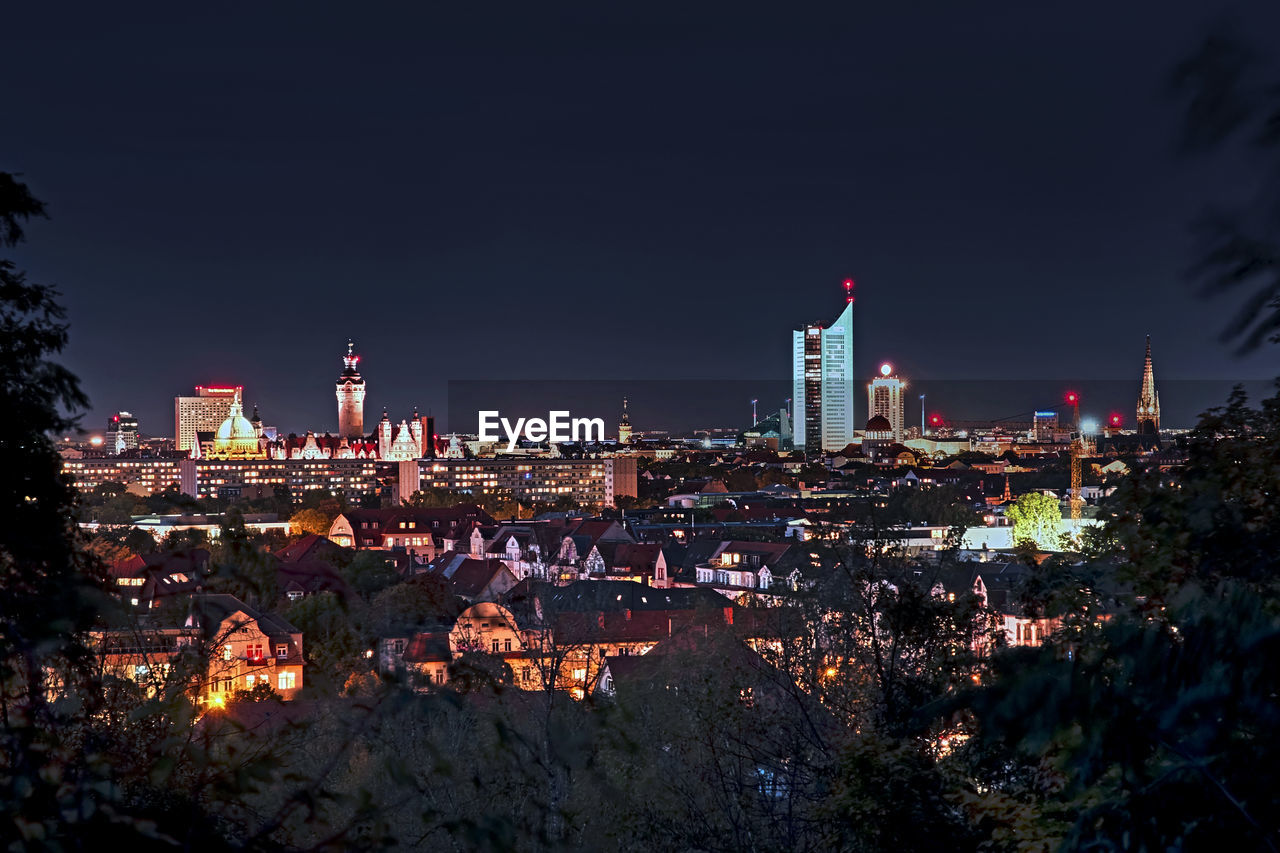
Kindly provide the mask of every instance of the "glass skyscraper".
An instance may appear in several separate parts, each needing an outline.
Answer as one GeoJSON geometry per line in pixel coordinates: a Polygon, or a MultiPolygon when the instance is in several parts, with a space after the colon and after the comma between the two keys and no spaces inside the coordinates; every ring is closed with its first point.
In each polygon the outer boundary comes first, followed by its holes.
{"type": "Polygon", "coordinates": [[[796,448],[812,452],[841,450],[854,439],[853,302],[849,301],[840,316],[828,327],[817,325],[806,326],[793,332],[793,367],[794,443],[796,448]]]}

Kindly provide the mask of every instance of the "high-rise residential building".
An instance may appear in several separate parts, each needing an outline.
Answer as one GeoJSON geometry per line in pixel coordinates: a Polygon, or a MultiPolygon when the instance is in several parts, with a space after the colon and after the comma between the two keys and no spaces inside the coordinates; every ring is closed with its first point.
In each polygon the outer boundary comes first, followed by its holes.
{"type": "Polygon", "coordinates": [[[364,437],[363,424],[363,408],[366,392],[366,383],[357,369],[360,357],[353,352],[354,344],[349,340],[347,353],[343,357],[344,368],[336,383],[336,395],[338,406],[338,436],[351,439],[364,437]]]}
{"type": "Polygon", "coordinates": [[[880,374],[868,384],[868,408],[869,420],[881,416],[888,422],[893,441],[902,442],[904,437],[905,416],[903,391],[907,384],[895,374],[891,364],[885,363],[880,366],[880,374]]]}
{"type": "Polygon", "coordinates": [[[1137,419],[1137,430],[1138,434],[1159,435],[1160,429],[1160,410],[1159,397],[1154,384],[1150,339],[1149,334],[1146,338],[1146,348],[1143,374],[1141,387],[1136,409],[1137,419]]]}
{"type": "Polygon", "coordinates": [[[112,415],[108,422],[105,434],[104,448],[107,452],[117,455],[128,450],[135,450],[139,448],[138,435],[138,420],[128,412],[123,411],[112,415]]]}
{"type": "Polygon", "coordinates": [[[227,417],[231,404],[242,394],[243,386],[196,386],[196,396],[175,396],[175,444],[178,451],[199,451],[198,432],[215,432],[227,417]]]}
{"type": "MultiPolygon", "coordinates": [[[[793,395],[794,415],[793,424],[794,446],[807,452],[840,451],[854,439],[853,316],[853,297],[849,293],[845,309],[830,326],[809,325],[793,331],[793,395]]],[[[846,293],[852,288],[852,281],[846,281],[846,293]]]]}
{"type": "Polygon", "coordinates": [[[420,489],[440,488],[476,494],[503,493],[527,504],[537,502],[551,503],[566,495],[582,505],[612,506],[617,496],[636,496],[636,459],[627,455],[600,459],[494,458],[457,459],[447,458],[400,463],[398,497],[403,499],[420,489]]]}

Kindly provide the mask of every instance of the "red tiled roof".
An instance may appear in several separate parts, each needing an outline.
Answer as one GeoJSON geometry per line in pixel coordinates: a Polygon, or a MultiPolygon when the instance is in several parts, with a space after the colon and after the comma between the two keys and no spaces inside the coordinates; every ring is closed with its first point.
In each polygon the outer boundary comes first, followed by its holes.
{"type": "Polygon", "coordinates": [[[406,662],[414,663],[431,662],[442,662],[446,663],[452,661],[452,654],[449,643],[449,631],[435,631],[416,634],[410,640],[403,657],[406,662]]]}
{"type": "Polygon", "coordinates": [[[147,561],[137,554],[111,564],[108,569],[109,576],[115,578],[127,578],[139,576],[148,566],[147,561]]]}
{"type": "Polygon", "coordinates": [[[281,562],[296,562],[306,559],[322,559],[338,557],[351,552],[334,543],[325,536],[317,534],[307,534],[297,541],[273,553],[281,562]]]}

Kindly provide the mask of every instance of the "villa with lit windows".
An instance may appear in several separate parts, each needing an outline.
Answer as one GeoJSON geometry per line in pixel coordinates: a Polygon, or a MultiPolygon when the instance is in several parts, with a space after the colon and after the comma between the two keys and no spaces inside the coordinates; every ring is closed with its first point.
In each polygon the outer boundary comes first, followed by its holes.
{"type": "Polygon", "coordinates": [[[186,689],[201,706],[222,707],[239,691],[249,691],[264,683],[287,701],[297,697],[303,686],[303,639],[301,631],[280,617],[250,606],[233,596],[224,594],[196,594],[179,603],[186,616],[139,617],[136,625],[123,629],[100,629],[92,634],[92,645],[104,673],[136,683],[150,696],[172,689],[186,689]]]}

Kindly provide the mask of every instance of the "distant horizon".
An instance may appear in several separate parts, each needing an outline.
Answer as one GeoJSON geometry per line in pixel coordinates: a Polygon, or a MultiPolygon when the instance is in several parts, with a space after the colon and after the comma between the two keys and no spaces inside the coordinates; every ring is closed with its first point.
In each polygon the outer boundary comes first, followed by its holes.
{"type": "MultiPolygon", "coordinates": [[[[750,395],[759,400],[757,409],[760,420],[783,408],[791,380],[665,380],[661,379],[591,380],[538,378],[527,380],[457,380],[449,382],[444,407],[419,407],[419,415],[435,417],[437,433],[476,434],[475,411],[497,407],[522,416],[544,416],[549,408],[572,407],[578,413],[604,418],[606,438],[615,438],[623,397],[627,397],[634,431],[686,435],[698,430],[750,430],[750,395]]],[[[1029,422],[1035,410],[1055,410],[1066,423],[1065,405],[1060,395],[1074,389],[1082,394],[1082,419],[1108,420],[1113,413],[1121,415],[1121,430],[1132,430],[1140,376],[1130,379],[1074,379],[1012,380],[1008,379],[914,380],[910,377],[904,398],[906,427],[919,426],[919,394],[926,394],[926,412],[944,417],[943,426],[958,421],[972,423],[1029,422]]],[[[1275,380],[1157,380],[1163,429],[1191,429],[1205,410],[1225,404],[1232,386],[1242,385],[1253,402],[1271,394],[1275,380]]],[[[328,421],[322,425],[282,426],[271,417],[269,404],[254,404],[246,394],[246,409],[261,406],[264,424],[278,429],[281,434],[336,434],[336,399],[328,421]]],[[[153,439],[172,437],[172,414],[159,431],[135,408],[125,408],[138,420],[140,436],[153,439]]],[[[866,379],[856,384],[855,430],[865,426],[866,379]]],[[[381,417],[382,407],[365,405],[365,432],[372,435],[381,417]]],[[[99,425],[81,418],[81,435],[104,433],[108,414],[99,425]]],[[[387,412],[395,425],[408,418],[412,407],[387,412]]]]}

